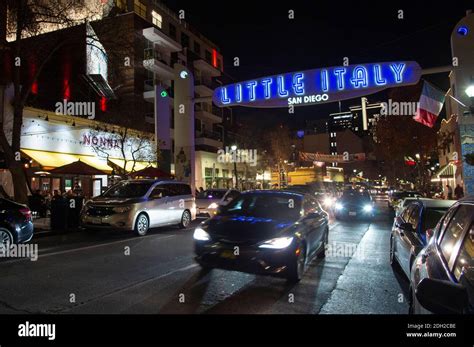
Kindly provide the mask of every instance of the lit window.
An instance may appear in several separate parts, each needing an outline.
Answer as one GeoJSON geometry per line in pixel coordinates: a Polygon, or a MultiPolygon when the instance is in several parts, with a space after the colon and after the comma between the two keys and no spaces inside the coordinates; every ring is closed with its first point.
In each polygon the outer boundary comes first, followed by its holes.
{"type": "Polygon", "coordinates": [[[135,13],[136,13],[140,16],[144,18],[146,18],[146,12],[147,10],[146,5],[145,5],[139,0],[134,0],[134,9],[135,13]]]}
{"type": "Polygon", "coordinates": [[[116,2],[116,6],[120,9],[122,10],[126,10],[127,8],[126,0],[117,0],[116,2]]]}
{"type": "Polygon", "coordinates": [[[153,10],[152,13],[152,21],[153,25],[158,26],[156,27],[162,28],[162,16],[160,14],[153,10]]]}

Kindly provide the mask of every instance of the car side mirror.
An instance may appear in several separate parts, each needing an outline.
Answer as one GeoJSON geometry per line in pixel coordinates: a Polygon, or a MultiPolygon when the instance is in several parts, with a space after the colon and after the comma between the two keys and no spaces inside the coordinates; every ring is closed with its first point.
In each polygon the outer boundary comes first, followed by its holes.
{"type": "Polygon", "coordinates": [[[466,289],[461,285],[447,281],[427,278],[424,278],[418,285],[415,291],[416,298],[421,305],[426,309],[434,313],[441,314],[462,314],[469,303],[466,289]]]}

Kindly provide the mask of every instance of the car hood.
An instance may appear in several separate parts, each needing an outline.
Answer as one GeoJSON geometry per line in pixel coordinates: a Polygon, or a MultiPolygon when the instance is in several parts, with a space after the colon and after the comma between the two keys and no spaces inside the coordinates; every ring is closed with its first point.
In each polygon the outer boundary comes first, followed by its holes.
{"type": "Polygon", "coordinates": [[[206,208],[212,203],[218,203],[222,200],[220,199],[211,199],[206,198],[202,199],[195,199],[196,206],[202,208],[206,208]]]}
{"type": "Polygon", "coordinates": [[[120,198],[100,197],[101,196],[93,198],[89,202],[89,204],[98,205],[123,205],[136,203],[141,202],[145,200],[146,199],[142,197],[138,198],[120,198]]]}
{"type": "Polygon", "coordinates": [[[217,215],[208,221],[208,226],[207,230],[213,239],[226,242],[245,243],[251,244],[277,237],[278,237],[294,225],[295,221],[285,220],[279,220],[268,218],[262,218],[249,216],[235,215],[217,215]]]}

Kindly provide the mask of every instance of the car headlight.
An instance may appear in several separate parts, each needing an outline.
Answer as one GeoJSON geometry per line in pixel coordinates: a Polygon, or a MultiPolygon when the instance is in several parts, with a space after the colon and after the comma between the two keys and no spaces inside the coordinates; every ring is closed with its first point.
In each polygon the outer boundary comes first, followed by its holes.
{"type": "Polygon", "coordinates": [[[369,213],[367,212],[372,212],[373,210],[373,206],[369,204],[367,204],[363,206],[363,211],[369,213]]]}
{"type": "Polygon", "coordinates": [[[281,238],[276,238],[268,240],[259,245],[259,248],[280,249],[283,249],[288,247],[292,242],[293,241],[293,237],[279,237],[281,238]]]}
{"type": "Polygon", "coordinates": [[[216,203],[215,202],[211,203],[208,207],[208,209],[214,209],[218,208],[219,205],[216,203]]]}
{"type": "Polygon", "coordinates": [[[120,207],[114,207],[113,210],[114,212],[119,213],[123,213],[128,212],[131,208],[131,206],[122,206],[120,207]]]}
{"type": "Polygon", "coordinates": [[[335,209],[338,210],[342,210],[343,209],[343,205],[340,203],[336,203],[335,205],[335,209]]]}
{"type": "Polygon", "coordinates": [[[210,240],[210,235],[204,230],[201,227],[197,227],[194,232],[193,237],[195,240],[202,241],[206,241],[210,240]]]}
{"type": "Polygon", "coordinates": [[[325,197],[323,202],[325,206],[332,206],[333,202],[334,204],[334,199],[331,197],[325,197]]]}

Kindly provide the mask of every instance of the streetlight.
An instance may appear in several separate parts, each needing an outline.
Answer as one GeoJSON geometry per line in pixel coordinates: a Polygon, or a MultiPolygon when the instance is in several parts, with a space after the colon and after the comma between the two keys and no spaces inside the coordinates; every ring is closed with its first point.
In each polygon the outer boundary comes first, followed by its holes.
{"type": "Polygon", "coordinates": [[[418,153],[416,154],[415,155],[416,159],[418,159],[419,161],[420,157],[420,154],[418,153]]]}
{"type": "MultiPolygon", "coordinates": [[[[234,188],[238,189],[238,180],[237,167],[236,160],[234,160],[234,172],[235,182],[235,186],[234,188]]],[[[237,147],[236,145],[232,145],[231,148],[231,149],[236,155],[237,147]]]]}

